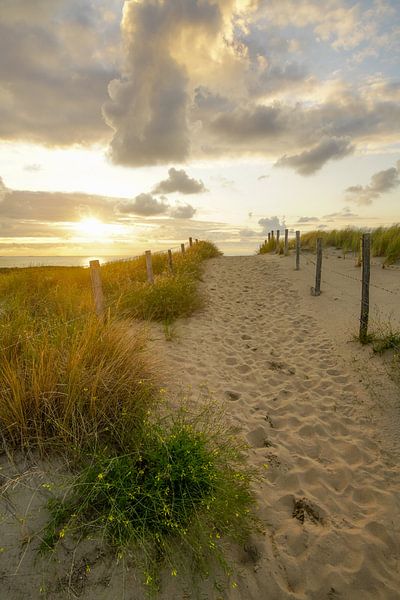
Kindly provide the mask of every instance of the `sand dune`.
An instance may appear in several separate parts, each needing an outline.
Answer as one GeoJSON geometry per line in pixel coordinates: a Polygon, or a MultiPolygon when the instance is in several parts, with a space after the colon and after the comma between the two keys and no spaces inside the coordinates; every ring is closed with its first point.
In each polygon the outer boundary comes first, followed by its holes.
{"type": "MultiPolygon", "coordinates": [[[[205,310],[176,324],[176,335],[172,341],[166,341],[160,327],[151,327],[155,350],[162,353],[169,379],[166,383],[173,394],[187,393],[198,403],[201,390],[226,404],[230,422],[240,425],[250,448],[250,462],[263,470],[265,477],[256,490],[259,514],[265,525],[265,535],[255,536],[247,547],[237,553],[238,569],[236,580],[239,585],[222,596],[204,585],[202,597],[250,600],[398,600],[400,596],[400,491],[399,462],[398,391],[388,399],[383,395],[394,389],[377,362],[370,362],[370,350],[347,345],[351,332],[347,328],[350,322],[357,326],[353,312],[357,313],[358,299],[357,287],[351,290],[355,301],[335,299],[347,296],[336,287],[319,298],[310,298],[311,272],[304,264],[301,273],[294,273],[291,257],[251,256],[214,259],[207,263],[203,286],[208,302],[205,310]],[[366,371],[380,377],[369,389],[366,371]]],[[[100,565],[88,578],[81,559],[74,572],[82,599],[139,599],[133,571],[122,574],[122,566],[100,565]]],[[[39,598],[40,576],[32,556],[20,549],[0,560],[0,590],[10,598],[39,598]],[[18,577],[7,576],[20,563],[18,577]]],[[[180,598],[169,583],[161,597],[169,600],[180,598]]],[[[80,556],[102,556],[92,543],[80,556]]],[[[53,587],[47,598],[64,598],[62,588],[53,587]]]]}
{"type": "MultiPolygon", "coordinates": [[[[232,422],[240,424],[251,449],[251,462],[258,466],[267,465],[265,480],[257,491],[260,515],[267,525],[265,539],[256,541],[258,561],[249,568],[245,555],[238,588],[229,597],[258,600],[262,598],[281,599],[400,599],[399,561],[400,557],[400,481],[398,467],[393,455],[383,453],[379,443],[380,431],[371,409],[373,404],[357,372],[346,366],[338,351],[346,342],[342,331],[334,343],[327,330],[334,331],[334,322],[324,329],[315,315],[317,298],[309,299],[310,272],[304,266],[301,274],[294,273],[291,259],[266,256],[215,259],[208,264],[203,285],[210,301],[205,312],[177,325],[177,340],[165,344],[170,369],[176,374],[172,389],[187,388],[195,400],[200,386],[207,386],[212,394],[222,401],[227,401],[232,422]]],[[[322,302],[330,302],[328,293],[322,302]]],[[[331,316],[325,312],[325,321],[331,316]]]]}

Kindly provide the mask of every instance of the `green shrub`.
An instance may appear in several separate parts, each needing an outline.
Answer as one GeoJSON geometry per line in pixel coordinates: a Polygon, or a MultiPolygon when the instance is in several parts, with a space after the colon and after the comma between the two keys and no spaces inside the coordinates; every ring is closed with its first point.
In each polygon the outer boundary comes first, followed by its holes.
{"type": "Polygon", "coordinates": [[[150,423],[144,430],[139,444],[128,454],[118,455],[105,451],[98,452],[85,464],[66,497],[60,501],[52,500],[49,505],[51,518],[42,538],[42,550],[54,547],[59,539],[67,535],[98,535],[118,553],[132,552],[141,565],[144,584],[157,588],[160,569],[167,566],[172,576],[201,574],[206,577],[215,570],[230,571],[225,554],[225,541],[244,542],[258,525],[252,511],[255,503],[251,485],[255,478],[255,473],[245,468],[245,455],[233,432],[210,431],[202,416],[194,422],[182,412],[169,426],[166,422],[150,423]]]}

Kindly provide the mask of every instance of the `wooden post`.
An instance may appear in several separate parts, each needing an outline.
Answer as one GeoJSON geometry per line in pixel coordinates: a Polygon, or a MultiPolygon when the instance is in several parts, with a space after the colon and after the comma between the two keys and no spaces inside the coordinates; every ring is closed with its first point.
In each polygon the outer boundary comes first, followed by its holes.
{"type": "Polygon", "coordinates": [[[271,234],[272,233],[268,232],[268,244],[270,242],[271,238],[271,234]]]}
{"type": "Polygon", "coordinates": [[[356,267],[361,267],[362,263],[363,250],[362,245],[363,247],[363,236],[361,236],[360,239],[359,244],[359,248],[358,253],[357,260],[355,264],[356,267]]]}
{"type": "Polygon", "coordinates": [[[151,252],[152,251],[148,250],[145,253],[146,259],[147,279],[150,284],[154,284],[154,277],[153,273],[152,260],[151,252]]]}
{"type": "Polygon", "coordinates": [[[185,244],[183,243],[181,243],[181,250],[182,254],[185,254],[185,244]]]}
{"type": "Polygon", "coordinates": [[[192,247],[193,245],[193,241],[192,237],[189,237],[189,247],[192,247]]]}
{"type": "Polygon", "coordinates": [[[280,229],[276,230],[276,253],[279,254],[280,235],[280,229]]]}
{"type": "Polygon", "coordinates": [[[271,239],[274,240],[274,232],[272,229],[271,234],[271,239]]]}
{"type": "Polygon", "coordinates": [[[100,320],[104,318],[104,298],[101,279],[100,264],[98,260],[90,260],[90,273],[91,277],[92,291],[95,307],[96,313],[100,320]]]}
{"type": "Polygon", "coordinates": [[[294,270],[300,270],[300,246],[301,240],[300,235],[300,231],[296,231],[296,269],[294,270]]]}
{"type": "Polygon", "coordinates": [[[365,344],[368,340],[368,331],[369,309],[369,296],[370,274],[370,233],[365,233],[362,237],[362,295],[361,306],[360,329],[359,338],[361,343],[365,344]]]}
{"type": "Polygon", "coordinates": [[[199,239],[196,238],[195,241],[196,245],[197,244],[199,243],[199,239]]]}
{"type": "Polygon", "coordinates": [[[172,252],[171,249],[168,249],[168,263],[169,269],[172,275],[174,273],[173,262],[172,252]]]}
{"type": "Polygon", "coordinates": [[[311,288],[311,292],[313,296],[319,296],[321,293],[321,281],[322,259],[322,238],[317,238],[317,254],[316,271],[316,275],[315,288],[311,288]]]}
{"type": "Polygon", "coordinates": [[[287,229],[285,229],[285,236],[284,249],[284,253],[286,257],[288,254],[288,236],[289,230],[287,229]]]}

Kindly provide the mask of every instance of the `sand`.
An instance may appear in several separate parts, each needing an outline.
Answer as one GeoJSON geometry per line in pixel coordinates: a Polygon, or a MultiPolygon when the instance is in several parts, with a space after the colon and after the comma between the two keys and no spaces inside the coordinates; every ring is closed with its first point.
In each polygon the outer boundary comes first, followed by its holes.
{"type": "MultiPolygon", "coordinates": [[[[152,344],[163,360],[168,377],[165,382],[171,394],[187,394],[196,403],[205,391],[227,406],[228,421],[240,426],[248,443],[250,464],[260,467],[266,475],[257,486],[258,513],[265,525],[265,535],[254,536],[247,548],[238,552],[237,587],[220,595],[205,584],[202,598],[254,600],[269,599],[391,600],[400,599],[400,392],[388,375],[384,361],[351,339],[357,330],[359,314],[359,272],[351,259],[342,260],[332,253],[324,259],[323,294],[316,299],[309,294],[313,279],[312,257],[303,257],[301,271],[295,273],[293,257],[266,256],[224,257],[207,262],[202,288],[208,299],[206,308],[190,318],[177,322],[172,341],[166,341],[160,327],[151,327],[152,344]]],[[[133,572],[108,562],[94,542],[84,542],[67,577],[61,575],[63,565],[38,564],[29,538],[33,519],[44,519],[43,503],[48,491],[41,486],[48,476],[48,466],[40,465],[8,491],[8,505],[3,497],[0,537],[0,598],[68,598],[68,585],[78,598],[140,599],[133,572]]],[[[373,281],[387,290],[372,289],[373,315],[379,310],[382,320],[390,313],[393,321],[399,320],[400,271],[372,266],[373,281]]],[[[171,586],[160,597],[170,600],[189,596],[176,595],[171,586]]],[[[24,470],[20,463],[13,470],[24,470]]],[[[8,465],[7,475],[14,472],[8,465]]]]}

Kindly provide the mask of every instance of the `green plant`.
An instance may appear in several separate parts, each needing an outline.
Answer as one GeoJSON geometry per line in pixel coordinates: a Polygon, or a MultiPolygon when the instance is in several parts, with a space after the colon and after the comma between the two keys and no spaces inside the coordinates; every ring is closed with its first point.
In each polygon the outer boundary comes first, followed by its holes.
{"type": "Polygon", "coordinates": [[[274,252],[276,251],[276,242],[275,238],[271,238],[269,242],[267,241],[266,241],[261,245],[259,249],[258,254],[264,254],[274,252]]]}
{"type": "Polygon", "coordinates": [[[221,431],[222,421],[218,427],[207,422],[204,413],[193,420],[186,411],[180,411],[173,420],[154,422],[143,428],[140,440],[136,439],[131,452],[127,454],[116,454],[107,449],[100,450],[90,457],[75,480],[66,499],[49,503],[51,518],[42,536],[42,550],[54,547],[59,539],[69,534],[82,536],[95,535],[102,537],[117,553],[132,552],[141,565],[144,584],[156,589],[161,566],[167,568],[172,576],[193,574],[210,575],[216,565],[229,575],[230,568],[225,555],[226,541],[243,542],[258,525],[252,511],[255,501],[250,487],[257,474],[245,467],[244,447],[238,443],[236,433],[221,431]]]}

